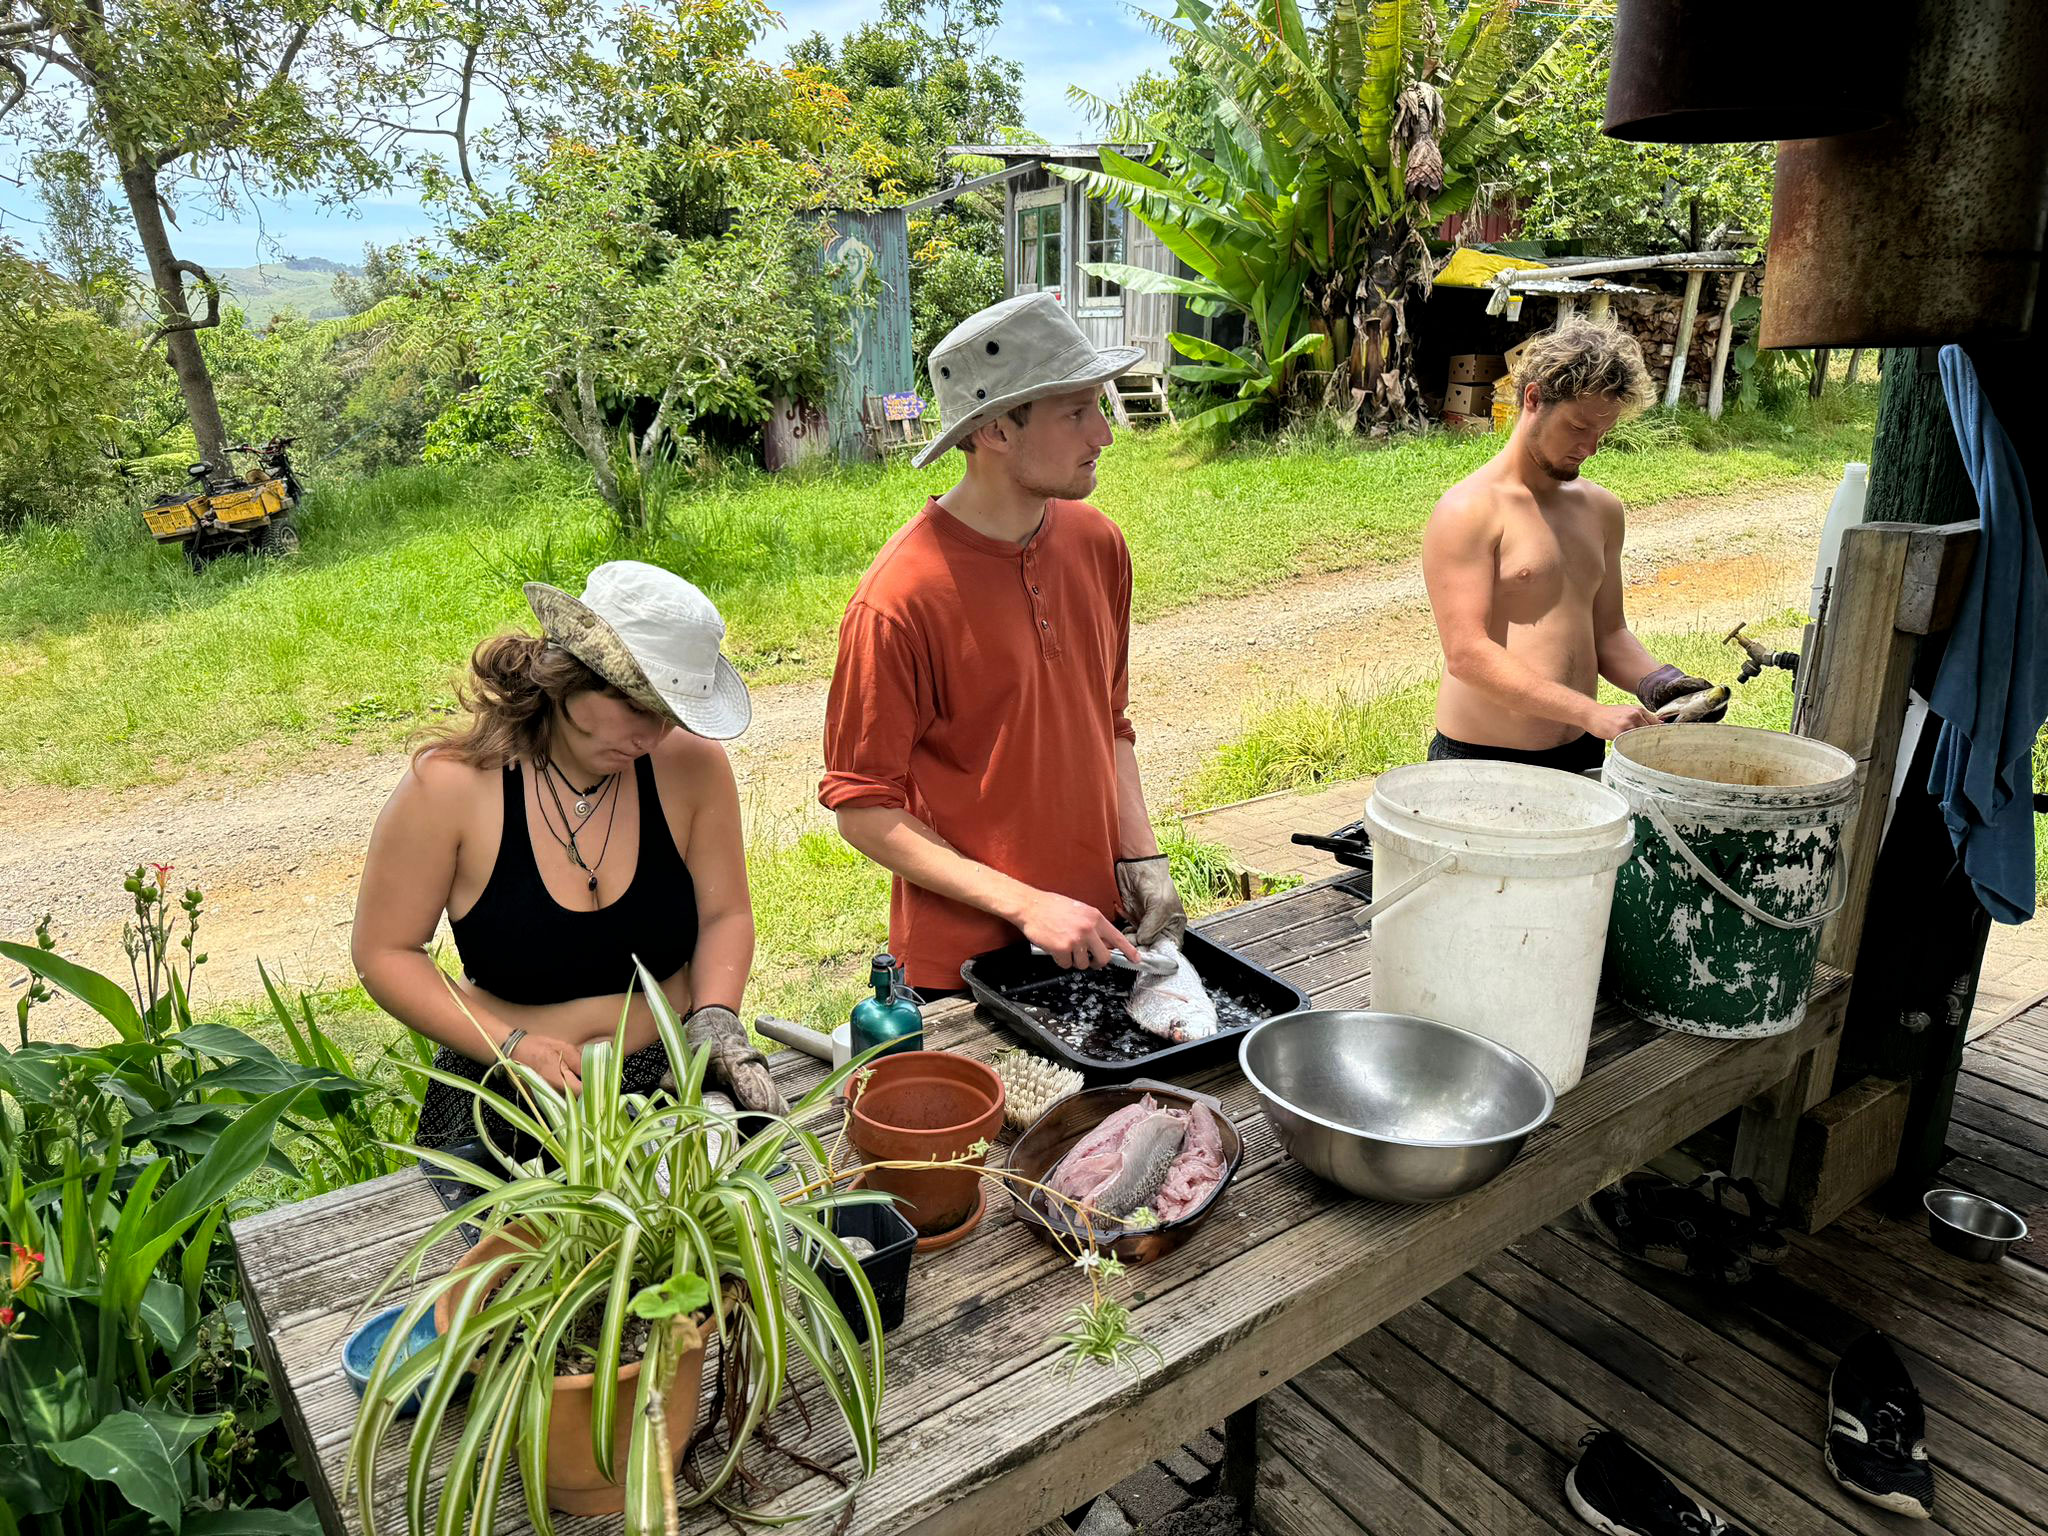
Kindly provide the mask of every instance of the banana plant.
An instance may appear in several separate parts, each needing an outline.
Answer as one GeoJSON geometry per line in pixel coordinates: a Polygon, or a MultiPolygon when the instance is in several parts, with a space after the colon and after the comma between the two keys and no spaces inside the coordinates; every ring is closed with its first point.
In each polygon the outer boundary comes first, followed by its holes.
{"type": "MultiPolygon", "coordinates": [[[[540,1536],[556,1529],[545,1498],[552,1383],[568,1331],[593,1339],[597,1382],[617,1377],[630,1318],[653,1324],[638,1380],[626,1466],[614,1463],[614,1394],[592,1393],[591,1448],[596,1466],[624,1484],[628,1536],[660,1536],[676,1509],[715,1503],[735,1516],[747,1513],[728,1490],[763,1422],[785,1394],[793,1356],[806,1358],[852,1440],[864,1477],[877,1462],[884,1351],[880,1316],[867,1278],[831,1223],[832,1208],[889,1197],[835,1188],[826,1144],[796,1123],[836,1092],[861,1063],[837,1069],[764,1129],[742,1137],[732,1116],[703,1103],[709,1049],[692,1051],[658,984],[639,972],[676,1087],[643,1097],[620,1091],[625,1015],[612,1037],[584,1045],[582,1091],[568,1095],[531,1069],[508,1061],[506,1090],[429,1068],[431,1077],[473,1097],[477,1111],[492,1110],[545,1154],[525,1163],[494,1146],[484,1164],[437,1149],[410,1150],[477,1193],[426,1231],[363,1310],[416,1281],[429,1250],[465,1223],[512,1240],[499,1257],[437,1277],[412,1292],[367,1382],[350,1449],[348,1481],[368,1536],[389,1530],[380,1501],[396,1463],[378,1457],[405,1404],[420,1402],[403,1466],[405,1527],[411,1535],[484,1536],[495,1528],[508,1471],[519,1468],[527,1516],[540,1536]],[[722,1454],[680,1494],[663,1410],[682,1349],[682,1320],[695,1313],[716,1340],[731,1414],[722,1454]],[[825,1261],[840,1266],[860,1302],[870,1342],[864,1352],[818,1271],[825,1261]],[[474,1384],[451,1472],[435,1463],[432,1450],[474,1361],[474,1384]],[[403,1343],[445,1295],[454,1301],[449,1330],[410,1354],[403,1343]],[[768,1174],[786,1161],[798,1175],[798,1189],[778,1196],[768,1174]]],[[[833,1513],[851,1503],[857,1483],[816,1510],[774,1514],[777,1523],[833,1513]]]]}
{"type": "Polygon", "coordinates": [[[1176,139],[1158,119],[1131,114],[1082,91],[1069,93],[1120,142],[1152,146],[1142,162],[1105,149],[1099,171],[1052,167],[1094,195],[1124,203],[1193,274],[1158,274],[1120,264],[1091,264],[1083,269],[1139,291],[1184,297],[1201,314],[1242,314],[1253,339],[1233,353],[1176,332],[1171,342],[1190,362],[1174,369],[1182,380],[1236,386],[1237,397],[1195,419],[1222,423],[1299,394],[1296,366],[1307,358],[1341,371],[1374,428],[1420,426],[1425,417],[1414,374],[1410,307],[1427,297],[1435,265],[1424,231],[1470,206],[1507,143],[1524,92],[1541,88],[1576,21],[1524,72],[1512,69],[1511,26],[1520,0],[1469,0],[1454,20],[1447,0],[1336,0],[1312,33],[1295,0],[1258,0],[1257,7],[1178,0],[1174,17],[1148,17],[1155,31],[1197,62],[1217,92],[1199,145],[1176,139]]]}

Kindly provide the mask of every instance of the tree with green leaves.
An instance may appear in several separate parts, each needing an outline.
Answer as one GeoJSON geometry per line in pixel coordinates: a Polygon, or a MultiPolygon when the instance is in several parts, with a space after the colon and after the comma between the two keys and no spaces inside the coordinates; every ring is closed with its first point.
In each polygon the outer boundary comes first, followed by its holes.
{"type": "Polygon", "coordinates": [[[470,110],[480,90],[495,89],[511,104],[498,134],[511,139],[546,126],[521,104],[564,74],[582,51],[588,0],[519,0],[506,5],[399,0],[373,8],[360,0],[0,0],[0,112],[17,141],[42,151],[77,151],[86,184],[113,183],[155,292],[155,339],[164,342],[204,458],[224,465],[227,436],[196,332],[220,323],[219,287],[202,265],[178,255],[172,237],[180,210],[230,210],[250,195],[317,193],[339,201],[390,183],[402,170],[425,171],[427,149],[446,140],[464,182],[476,186],[475,154],[488,137],[471,133],[470,110]]]}
{"type": "Polygon", "coordinates": [[[1465,210],[1506,150],[1517,113],[1554,73],[1554,50],[1546,49],[1524,71],[1514,69],[1516,0],[1470,0],[1454,16],[1447,0],[1336,0],[1313,33],[1294,0],[1260,0],[1256,8],[1178,0],[1174,19],[1155,18],[1155,28],[1195,62],[1216,93],[1196,138],[1161,115],[1134,114],[1080,92],[1075,98],[1102,115],[1116,141],[1154,146],[1144,163],[1104,150],[1101,172],[1074,172],[1092,192],[1126,203],[1196,275],[1186,278],[1107,263],[1087,268],[1135,290],[1175,293],[1211,314],[1233,309],[1247,317],[1251,337],[1235,351],[1177,332],[1170,341],[1190,362],[1177,375],[1235,392],[1195,420],[1222,424],[1282,402],[1304,403],[1303,366],[1313,360],[1324,400],[1379,432],[1427,420],[1414,374],[1410,308],[1428,295],[1434,265],[1425,232],[1445,216],[1465,210]]]}
{"type": "Polygon", "coordinates": [[[97,415],[132,367],[132,347],[126,338],[93,313],[83,292],[0,238],[0,380],[0,460],[41,465],[55,455],[92,446],[98,435],[97,415]]]}
{"type": "Polygon", "coordinates": [[[1602,135],[1613,33],[1612,19],[1595,19],[1562,44],[1548,88],[1530,101],[1516,121],[1516,147],[1506,164],[1526,238],[1580,242],[1587,253],[1619,255],[1760,246],[1768,234],[1775,155],[1774,144],[1673,144],[1629,142],[1602,135]]]}
{"type": "Polygon", "coordinates": [[[779,70],[748,56],[772,16],[761,0],[680,0],[668,13],[627,12],[611,35],[612,58],[589,60],[565,93],[570,127],[538,162],[519,166],[510,193],[449,222],[446,254],[427,259],[426,296],[378,304],[355,321],[378,324],[397,311],[429,335],[456,333],[475,383],[430,432],[431,451],[442,457],[538,423],[553,427],[590,466],[599,493],[628,533],[653,520],[669,468],[692,451],[691,429],[713,419],[752,431],[768,418],[775,400],[822,400],[852,306],[868,296],[844,292],[821,262],[826,209],[858,200],[845,98],[803,70],[779,70]]]}

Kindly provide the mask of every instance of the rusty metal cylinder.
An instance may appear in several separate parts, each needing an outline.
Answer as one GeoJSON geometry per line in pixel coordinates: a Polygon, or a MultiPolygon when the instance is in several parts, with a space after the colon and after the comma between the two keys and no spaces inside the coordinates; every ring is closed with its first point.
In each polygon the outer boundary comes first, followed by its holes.
{"type": "Polygon", "coordinates": [[[1899,42],[1893,19],[1901,0],[1865,0],[1852,22],[1839,7],[1799,0],[1619,0],[1615,14],[1612,57],[1603,134],[1625,140],[1662,143],[1761,142],[1867,130],[1883,122],[1895,91],[1899,42]]]}
{"type": "Polygon", "coordinates": [[[1761,337],[1764,347],[1925,345],[2026,336],[2034,332],[2040,305],[2044,227],[2048,222],[2048,4],[2041,0],[1912,0],[1907,23],[1910,56],[1897,112],[1887,125],[1872,132],[1783,143],[1778,150],[1761,337]]]}

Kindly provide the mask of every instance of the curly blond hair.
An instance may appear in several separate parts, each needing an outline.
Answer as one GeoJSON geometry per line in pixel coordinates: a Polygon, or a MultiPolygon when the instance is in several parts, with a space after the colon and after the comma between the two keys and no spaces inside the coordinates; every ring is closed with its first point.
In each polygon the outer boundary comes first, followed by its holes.
{"type": "Polygon", "coordinates": [[[1638,341],[1613,326],[1586,319],[1573,319],[1531,342],[1517,361],[1514,377],[1518,405],[1531,384],[1537,386],[1539,402],[1546,405],[1590,397],[1612,397],[1621,400],[1624,416],[1634,415],[1650,406],[1655,395],[1638,341]]]}

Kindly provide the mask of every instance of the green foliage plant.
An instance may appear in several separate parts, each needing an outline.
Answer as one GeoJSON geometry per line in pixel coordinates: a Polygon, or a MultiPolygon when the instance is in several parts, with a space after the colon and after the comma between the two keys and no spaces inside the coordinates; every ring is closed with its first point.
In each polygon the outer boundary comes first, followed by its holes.
{"type": "MultiPolygon", "coordinates": [[[[832,1113],[849,1081],[856,1101],[878,1049],[839,1067],[751,1135],[703,1097],[709,1051],[690,1051],[673,1010],[643,967],[640,977],[671,1072],[653,1095],[624,1094],[618,1086],[625,1026],[583,1048],[583,1091],[568,1095],[523,1064],[502,1060],[506,1089],[428,1068],[429,1076],[471,1096],[489,1166],[435,1148],[409,1150],[477,1193],[424,1232],[363,1309],[416,1282],[430,1250],[464,1223],[511,1240],[507,1251],[414,1288],[371,1372],[350,1446],[348,1483],[368,1536],[379,1536],[385,1469],[378,1456],[405,1403],[420,1396],[405,1462],[405,1529],[481,1535],[495,1528],[508,1470],[519,1468],[528,1518],[543,1536],[555,1529],[545,1496],[552,1379],[561,1372],[565,1340],[585,1342],[601,1385],[628,1360],[631,1320],[649,1320],[626,1466],[613,1463],[616,1401],[600,1387],[591,1398],[592,1457],[624,1484],[627,1536],[659,1536],[678,1510],[713,1504],[735,1519],[753,1516],[731,1489],[748,1485],[743,1462],[751,1445],[777,1446],[766,1420],[787,1392],[792,1354],[806,1358],[854,1445],[863,1479],[876,1467],[886,1348],[872,1286],[833,1226],[834,1209],[888,1199],[852,1186],[874,1169],[972,1166],[984,1178],[1040,1193],[1070,1210],[1080,1236],[1056,1239],[1090,1281],[1091,1296],[1055,1338],[1074,1365],[1093,1360],[1134,1368],[1147,1346],[1105,1284],[1124,1270],[1093,1241],[1099,1212],[982,1160],[986,1142],[949,1161],[842,1162],[843,1132],[830,1143],[804,1123],[832,1113]],[[664,1404],[688,1334],[675,1323],[696,1316],[717,1352],[724,1447],[716,1412],[699,1422],[686,1453],[687,1486],[677,1487],[664,1404]],[[451,1476],[432,1459],[459,1385],[475,1369],[451,1476]],[[868,1344],[858,1343],[819,1271],[828,1262],[846,1273],[866,1324],[868,1344]],[[531,1138],[543,1155],[523,1162],[488,1140],[484,1110],[531,1138]],[[453,1303],[449,1330],[410,1354],[402,1343],[445,1297],[453,1303]]],[[[777,1524],[828,1515],[850,1507],[859,1487],[849,1483],[815,1510],[775,1513],[777,1524]]]]}
{"type": "Polygon", "coordinates": [[[123,882],[134,911],[125,932],[130,988],[57,954],[45,919],[32,944],[0,943],[0,956],[25,966],[33,981],[17,1008],[17,1044],[0,1052],[0,1219],[13,1261],[0,1329],[0,1503],[24,1530],[92,1536],[166,1527],[182,1536],[221,1532],[312,1532],[314,1517],[289,1477],[276,1405],[252,1357],[225,1227],[256,1175],[297,1178],[280,1141],[318,1137],[317,1122],[349,1112],[366,1085],[333,1066],[287,1062],[240,1030],[192,1020],[190,983],[206,956],[195,947],[204,900],[199,890],[170,891],[170,865],[142,865],[123,882]],[[59,990],[90,1007],[116,1038],[95,1047],[32,1040],[30,1011],[59,990]]]}

